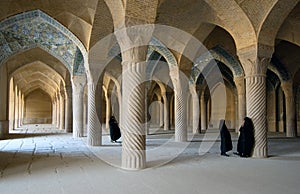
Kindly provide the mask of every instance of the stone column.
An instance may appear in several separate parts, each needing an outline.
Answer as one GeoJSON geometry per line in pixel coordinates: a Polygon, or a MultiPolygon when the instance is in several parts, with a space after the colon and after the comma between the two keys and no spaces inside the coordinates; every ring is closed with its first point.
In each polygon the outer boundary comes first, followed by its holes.
{"type": "Polygon", "coordinates": [[[187,140],[187,102],[186,97],[187,99],[188,86],[187,82],[184,80],[184,76],[180,76],[180,72],[177,66],[176,68],[170,69],[170,76],[173,82],[174,87],[175,103],[174,101],[175,115],[175,141],[180,142],[186,142],[187,140]]]}
{"type": "Polygon", "coordinates": [[[203,90],[203,92],[201,96],[200,102],[201,106],[201,115],[200,113],[201,119],[200,119],[201,121],[201,131],[204,130],[208,129],[207,128],[207,109],[205,95],[203,90]]]}
{"type": "Polygon", "coordinates": [[[22,111],[22,94],[21,90],[19,90],[18,99],[19,97],[18,102],[19,100],[18,114],[19,112],[18,118],[19,116],[18,123],[18,127],[21,127],[22,111]]]}
{"type": "Polygon", "coordinates": [[[162,101],[163,101],[161,96],[159,96],[158,101],[160,102],[159,105],[159,127],[162,128],[164,124],[164,106],[162,101]]]}
{"type": "Polygon", "coordinates": [[[21,103],[22,101],[21,110],[21,125],[23,125],[24,116],[25,102],[25,97],[23,93],[22,96],[21,100],[22,98],[21,103]]]}
{"type": "Polygon", "coordinates": [[[53,108],[52,113],[52,123],[55,128],[56,125],[56,118],[57,120],[56,115],[56,102],[57,104],[56,99],[56,95],[53,97],[52,110],[53,108]]]}
{"type": "Polygon", "coordinates": [[[75,75],[77,76],[73,76],[71,82],[72,80],[73,98],[73,136],[74,138],[79,137],[83,137],[83,99],[84,87],[86,83],[86,77],[83,75],[75,75]]]}
{"type": "Polygon", "coordinates": [[[254,126],[255,144],[254,143],[253,157],[267,157],[268,155],[267,143],[266,102],[266,75],[267,67],[269,63],[271,56],[273,52],[273,48],[265,45],[259,45],[258,50],[257,48],[241,50],[238,53],[239,58],[243,66],[245,71],[246,87],[246,104],[247,116],[251,118],[253,122],[254,126]]]}
{"type": "Polygon", "coordinates": [[[200,133],[199,124],[200,108],[199,99],[198,95],[196,91],[196,86],[197,85],[193,84],[191,85],[190,86],[190,92],[192,96],[193,106],[193,122],[192,129],[194,130],[192,130],[194,134],[196,134],[200,133]]]}
{"type": "Polygon", "coordinates": [[[99,96],[100,91],[101,93],[102,85],[100,86],[97,85],[97,80],[94,80],[91,75],[91,74],[88,73],[88,99],[87,106],[88,114],[87,116],[88,120],[87,129],[88,127],[87,134],[87,141],[88,145],[93,146],[98,146],[102,145],[102,127],[100,121],[101,113],[102,109],[98,107],[102,104],[99,102],[103,100],[99,96]]]}
{"type": "Polygon", "coordinates": [[[70,86],[66,86],[65,88],[66,92],[65,101],[65,132],[72,132],[72,87],[70,86]]]}
{"type": "Polygon", "coordinates": [[[238,123],[237,121],[238,127],[236,127],[236,132],[239,132],[239,129],[242,124],[244,119],[246,116],[246,100],[245,81],[243,76],[239,76],[241,77],[235,77],[234,80],[237,90],[238,100],[238,123]]]}
{"type": "Polygon", "coordinates": [[[57,98],[56,105],[56,128],[59,128],[60,124],[60,100],[61,100],[59,95],[60,94],[56,93],[56,100],[57,98]]]}
{"type": "Polygon", "coordinates": [[[111,113],[111,104],[109,95],[107,89],[106,89],[104,93],[105,93],[106,107],[106,129],[109,129],[109,121],[111,113]]]}
{"type": "Polygon", "coordinates": [[[286,136],[289,137],[296,137],[295,122],[295,102],[294,98],[293,85],[292,81],[284,81],[286,82],[282,82],[281,85],[283,91],[285,95],[286,109],[286,136]]]}
{"type": "Polygon", "coordinates": [[[19,114],[19,99],[18,97],[19,91],[17,86],[15,86],[15,108],[14,106],[15,110],[14,123],[14,129],[18,128],[18,124],[19,116],[18,118],[19,114]]]}
{"type": "Polygon", "coordinates": [[[145,168],[146,163],[145,144],[145,87],[144,83],[146,75],[146,65],[145,60],[146,52],[146,48],[134,48],[121,53],[127,57],[123,57],[122,65],[123,69],[122,80],[123,87],[122,88],[122,92],[123,96],[122,101],[122,121],[123,135],[122,158],[122,167],[128,169],[140,169],[145,168]],[[129,55],[133,55],[132,57],[129,55]],[[135,56],[137,59],[135,60],[135,56]]]}
{"type": "Polygon", "coordinates": [[[163,100],[164,104],[163,103],[164,109],[164,130],[169,130],[169,101],[167,97],[166,92],[163,92],[162,95],[163,100]]]}
{"type": "Polygon", "coordinates": [[[88,107],[87,100],[88,102],[87,95],[84,91],[83,100],[83,126],[84,136],[87,136],[87,117],[88,115],[87,110],[88,109],[87,105],[88,107]]]}
{"type": "Polygon", "coordinates": [[[59,129],[65,129],[65,93],[62,89],[60,92],[60,124],[59,129]]]}

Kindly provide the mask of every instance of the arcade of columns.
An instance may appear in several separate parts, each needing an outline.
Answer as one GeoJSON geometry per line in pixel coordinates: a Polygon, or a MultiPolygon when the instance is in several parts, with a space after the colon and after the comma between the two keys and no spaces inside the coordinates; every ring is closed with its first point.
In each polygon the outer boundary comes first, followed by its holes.
{"type": "MultiPolygon", "coordinates": [[[[114,77],[115,85],[119,84],[117,95],[119,110],[119,116],[122,129],[123,140],[122,145],[122,168],[127,169],[142,169],[146,167],[146,137],[147,103],[151,102],[147,99],[146,74],[148,45],[154,33],[152,28],[123,30],[125,26],[129,27],[137,25],[155,24],[156,8],[160,6],[158,2],[154,3],[149,1],[144,2],[142,6],[132,3],[132,9],[140,9],[147,7],[147,14],[142,14],[138,12],[119,14],[124,8],[121,4],[105,1],[113,19],[114,35],[121,50],[121,64],[122,68],[120,84],[114,77]]],[[[255,146],[253,152],[253,157],[268,157],[267,142],[267,73],[270,62],[275,50],[274,42],[278,31],[284,19],[284,17],[273,32],[268,35],[268,22],[261,29],[260,33],[261,37],[256,36],[253,28],[240,29],[232,23],[228,24],[228,29],[231,33],[236,44],[236,56],[243,70],[243,75],[234,75],[233,79],[236,89],[236,115],[234,128],[237,130],[245,116],[252,118],[255,130],[255,146]],[[253,29],[246,36],[243,30],[253,29]],[[263,39],[267,32],[269,39],[263,39]],[[249,36],[257,37],[249,41],[249,36]],[[244,33],[245,37],[240,36],[244,33]]],[[[108,118],[112,113],[111,94],[108,86],[102,88],[103,76],[101,66],[106,64],[105,60],[99,59],[97,55],[98,45],[94,44],[83,56],[84,60],[85,74],[71,74],[71,85],[58,88],[51,97],[52,107],[52,124],[58,128],[73,133],[73,138],[82,137],[87,129],[87,143],[91,146],[102,146],[102,141],[102,118],[106,118],[104,123],[108,125],[108,118]],[[101,101],[104,92],[105,105],[101,101]],[[102,111],[104,105],[106,110],[104,115],[102,111]]],[[[174,123],[175,142],[188,142],[188,115],[192,117],[192,132],[196,134],[208,129],[210,112],[209,97],[206,92],[208,85],[197,85],[197,79],[193,84],[182,75],[182,69],[180,69],[181,55],[184,55],[183,49],[176,50],[176,40],[173,44],[165,45],[165,49],[169,49],[176,61],[173,65],[169,64],[169,74],[173,87],[172,92],[162,84],[158,84],[160,89],[156,94],[157,98],[161,103],[159,109],[159,126],[163,126],[164,130],[169,130],[174,123]],[[192,109],[187,106],[190,100],[192,109]]],[[[26,95],[19,88],[17,84],[10,83],[9,104],[9,118],[1,110],[0,115],[0,130],[2,135],[23,125],[26,95]]],[[[285,98],[286,128],[286,137],[296,137],[296,111],[293,81],[289,80],[281,80],[281,88],[285,98]]],[[[285,16],[285,18],[298,2],[290,0],[285,16]]],[[[205,1],[213,7],[224,7],[219,2],[205,1]]],[[[221,10],[225,13],[224,17],[230,17],[231,14],[225,11],[226,7],[221,10]]],[[[165,57],[165,53],[159,53],[165,57]]],[[[279,8],[282,3],[278,3],[279,8]]]]}

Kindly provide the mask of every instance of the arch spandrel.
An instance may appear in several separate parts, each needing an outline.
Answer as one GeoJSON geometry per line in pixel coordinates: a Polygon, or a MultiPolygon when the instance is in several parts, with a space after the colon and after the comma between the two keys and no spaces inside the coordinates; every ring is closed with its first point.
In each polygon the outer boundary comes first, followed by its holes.
{"type": "Polygon", "coordinates": [[[35,10],[16,15],[8,18],[0,22],[0,50],[2,54],[0,58],[0,64],[1,64],[10,57],[18,53],[37,47],[41,48],[60,60],[67,68],[71,74],[81,74],[84,72],[83,57],[85,52],[86,52],[84,47],[80,41],[66,28],[58,22],[46,14],[39,10],[35,10]]]}

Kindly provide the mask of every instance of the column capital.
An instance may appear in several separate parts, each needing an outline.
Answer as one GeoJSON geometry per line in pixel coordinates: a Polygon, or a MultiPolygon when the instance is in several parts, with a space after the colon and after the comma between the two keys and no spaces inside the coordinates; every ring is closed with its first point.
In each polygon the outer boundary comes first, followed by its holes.
{"type": "Polygon", "coordinates": [[[250,47],[244,48],[243,48],[237,51],[237,54],[241,62],[245,72],[246,77],[251,76],[266,76],[266,74],[267,68],[270,62],[270,60],[274,51],[274,47],[268,45],[258,44],[250,47]]]}
{"type": "Polygon", "coordinates": [[[72,83],[72,85],[73,91],[77,91],[78,90],[82,92],[83,92],[84,87],[86,83],[86,77],[81,75],[82,76],[73,76],[71,81],[72,83]]]}
{"type": "Polygon", "coordinates": [[[128,27],[124,27],[117,30],[114,33],[120,46],[122,54],[122,61],[137,62],[145,61],[146,59],[147,49],[147,45],[148,45],[153,33],[154,29],[154,25],[152,24],[147,24],[145,25],[139,25],[128,27]]]}

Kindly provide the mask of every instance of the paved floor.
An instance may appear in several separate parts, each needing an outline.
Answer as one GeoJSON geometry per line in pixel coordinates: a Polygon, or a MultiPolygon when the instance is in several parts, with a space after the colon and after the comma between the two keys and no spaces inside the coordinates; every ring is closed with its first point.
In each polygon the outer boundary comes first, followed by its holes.
{"type": "MultiPolygon", "coordinates": [[[[299,193],[300,189],[300,138],[287,139],[278,135],[269,139],[269,151],[270,157],[265,159],[247,158],[241,158],[234,156],[230,151],[230,157],[223,157],[219,155],[219,141],[217,131],[213,131],[193,137],[189,136],[191,142],[185,143],[173,143],[173,133],[163,134],[159,131],[155,131],[147,137],[147,169],[138,171],[128,171],[120,169],[121,144],[115,143],[110,143],[108,135],[104,135],[102,147],[86,147],[86,138],[73,139],[71,134],[64,134],[57,130],[54,134],[48,133],[53,131],[50,126],[44,126],[42,134],[38,126],[31,126],[29,130],[17,130],[18,133],[11,134],[8,139],[0,141],[0,193],[7,194],[11,193],[34,194],[49,193],[53,194],[100,193],[152,193],[177,194],[188,193],[267,193],[299,193]]],[[[234,147],[236,145],[236,135],[232,133],[234,147]]]]}

